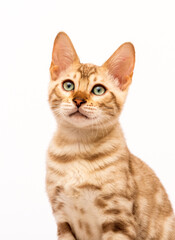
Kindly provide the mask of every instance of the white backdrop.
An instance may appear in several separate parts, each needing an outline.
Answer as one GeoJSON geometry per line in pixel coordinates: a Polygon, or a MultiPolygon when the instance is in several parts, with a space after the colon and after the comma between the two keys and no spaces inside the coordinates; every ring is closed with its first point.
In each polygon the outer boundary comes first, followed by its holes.
{"type": "Polygon", "coordinates": [[[7,240],[39,240],[56,240],[56,227],[45,192],[45,157],[48,144],[56,125],[47,102],[47,88],[49,80],[49,67],[51,59],[51,54],[54,38],[59,31],[64,31],[70,36],[80,58],[83,63],[91,62],[100,66],[124,41],[131,41],[136,47],[136,62],[133,80],[124,110],[121,118],[121,122],[130,150],[151,166],[159,177],[164,185],[175,209],[175,125],[175,35],[174,26],[175,22],[174,1],[162,1],[110,0],[106,1],[90,0],[86,1],[76,0],[47,0],[13,1],[7,0],[0,3],[0,107],[0,223],[0,239],[7,240]]]}

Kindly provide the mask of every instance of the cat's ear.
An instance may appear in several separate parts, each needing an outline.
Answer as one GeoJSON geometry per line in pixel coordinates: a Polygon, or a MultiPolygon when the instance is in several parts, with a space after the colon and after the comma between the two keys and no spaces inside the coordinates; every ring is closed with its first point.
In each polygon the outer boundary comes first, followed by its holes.
{"type": "Polygon", "coordinates": [[[114,53],[103,65],[103,67],[107,68],[108,71],[110,75],[112,75],[114,79],[118,80],[119,84],[119,88],[123,91],[128,87],[132,80],[132,78],[135,62],[135,50],[133,44],[129,42],[122,44],[114,53]]]}
{"type": "Polygon", "coordinates": [[[54,80],[56,80],[61,72],[65,70],[70,66],[75,63],[79,63],[79,59],[77,54],[71,41],[67,34],[63,32],[60,32],[56,37],[54,43],[52,55],[52,60],[50,68],[51,79],[54,80]]]}

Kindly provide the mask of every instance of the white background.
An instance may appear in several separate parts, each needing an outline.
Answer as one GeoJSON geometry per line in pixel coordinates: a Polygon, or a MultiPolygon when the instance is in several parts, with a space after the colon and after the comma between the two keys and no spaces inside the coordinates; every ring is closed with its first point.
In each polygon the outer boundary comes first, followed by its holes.
{"type": "Polygon", "coordinates": [[[175,17],[173,1],[141,1],[93,0],[84,1],[50,0],[10,1],[6,0],[0,3],[0,120],[0,239],[7,240],[49,240],[56,240],[56,227],[47,198],[45,191],[45,157],[47,147],[56,125],[47,102],[47,90],[49,79],[49,67],[51,59],[51,54],[54,38],[59,31],[64,31],[70,36],[80,58],[83,63],[89,62],[100,65],[125,41],[130,41],[135,45],[136,53],[136,62],[133,80],[124,110],[121,118],[121,122],[130,150],[151,166],[160,178],[168,193],[174,208],[175,202],[175,112],[175,17]]]}

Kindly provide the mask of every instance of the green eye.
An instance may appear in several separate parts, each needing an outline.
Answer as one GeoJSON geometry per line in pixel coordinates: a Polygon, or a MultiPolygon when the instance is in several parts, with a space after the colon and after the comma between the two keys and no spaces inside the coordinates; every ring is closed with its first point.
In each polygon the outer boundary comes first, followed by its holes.
{"type": "Polygon", "coordinates": [[[71,81],[65,81],[63,84],[63,88],[67,91],[72,91],[74,88],[74,83],[71,81]]]}
{"type": "Polygon", "coordinates": [[[96,85],[92,90],[92,91],[95,95],[99,95],[99,96],[104,94],[106,90],[102,85],[96,85]]]}

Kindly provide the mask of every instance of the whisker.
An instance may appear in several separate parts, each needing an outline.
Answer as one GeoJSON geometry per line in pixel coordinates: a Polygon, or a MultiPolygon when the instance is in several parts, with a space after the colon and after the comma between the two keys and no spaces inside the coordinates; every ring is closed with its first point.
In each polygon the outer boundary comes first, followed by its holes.
{"type": "Polygon", "coordinates": [[[60,105],[49,105],[52,107],[58,107],[60,105]]]}
{"type": "Polygon", "coordinates": [[[62,105],[64,106],[68,106],[72,107],[72,104],[67,104],[63,103],[62,105]]]}

